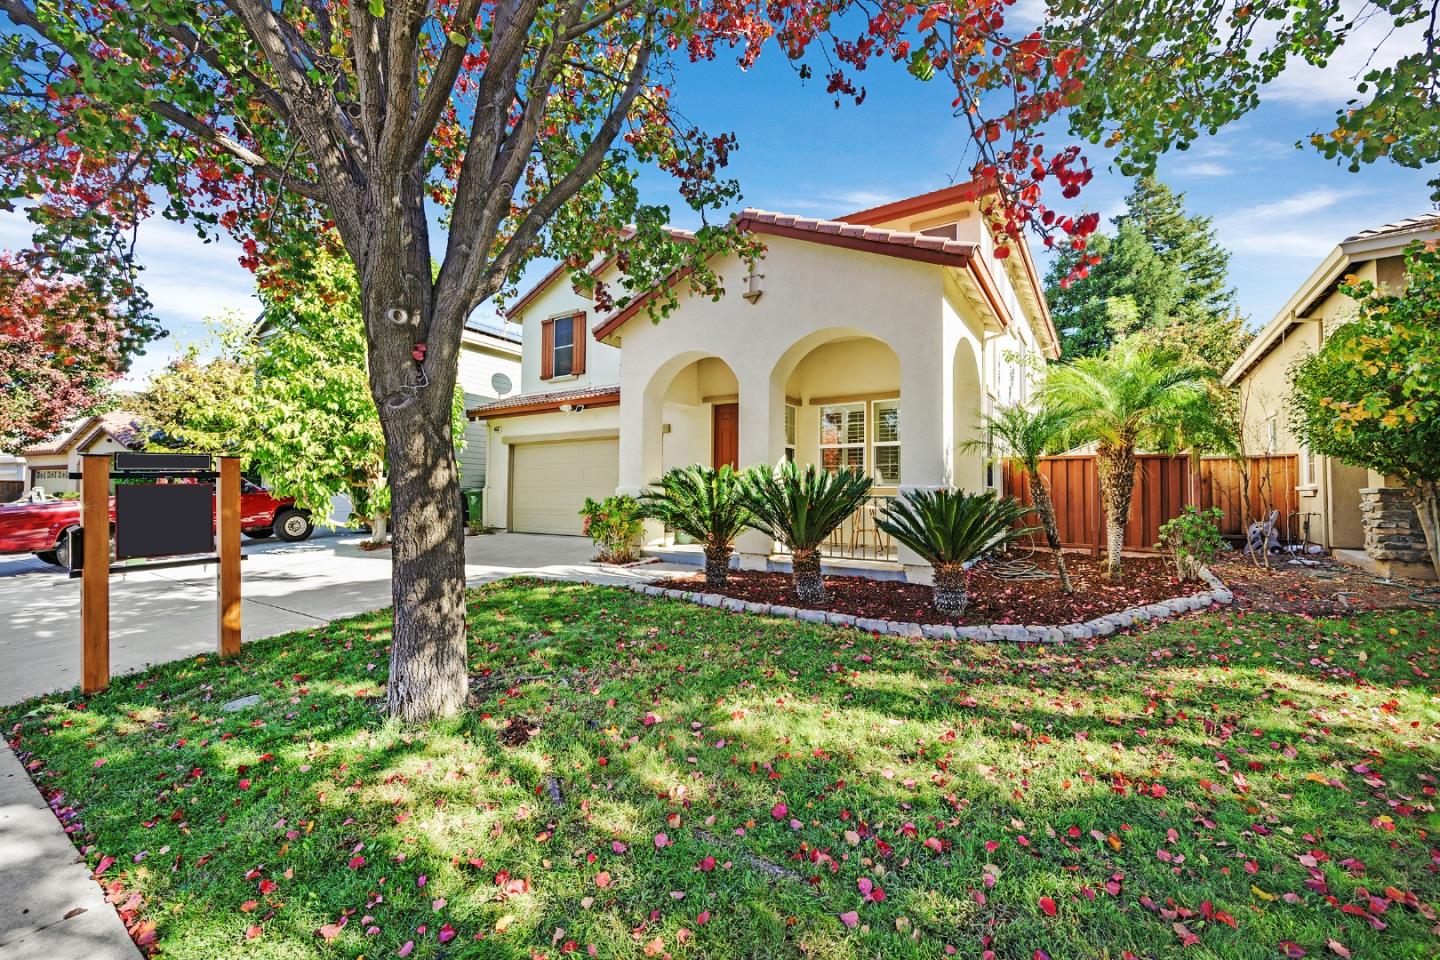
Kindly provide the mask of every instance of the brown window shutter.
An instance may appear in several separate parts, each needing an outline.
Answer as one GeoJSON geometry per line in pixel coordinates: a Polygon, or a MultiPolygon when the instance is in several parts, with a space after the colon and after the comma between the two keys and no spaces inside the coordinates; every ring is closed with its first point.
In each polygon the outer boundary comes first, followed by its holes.
{"type": "Polygon", "coordinates": [[[590,335],[585,323],[585,313],[577,313],[572,319],[573,365],[573,372],[577,375],[585,373],[586,355],[586,346],[590,335]]]}
{"type": "Polygon", "coordinates": [[[553,325],[555,321],[548,319],[541,322],[541,369],[540,376],[542,380],[550,380],[553,376],[554,330],[553,325]]]}

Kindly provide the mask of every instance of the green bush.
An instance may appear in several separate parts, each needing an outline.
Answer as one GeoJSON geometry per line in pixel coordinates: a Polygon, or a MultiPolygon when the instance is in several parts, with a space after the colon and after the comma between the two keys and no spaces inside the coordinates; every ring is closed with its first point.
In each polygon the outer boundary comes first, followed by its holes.
{"type": "Polygon", "coordinates": [[[642,526],[642,518],[638,501],[631,496],[615,495],[598,501],[588,497],[579,513],[584,520],[582,532],[591,538],[598,548],[596,559],[602,562],[625,563],[634,561],[642,526]]]}
{"type": "Polygon", "coordinates": [[[1223,516],[1222,510],[1214,507],[1202,511],[1188,504],[1180,514],[1162,524],[1159,529],[1159,541],[1155,548],[1166,552],[1181,581],[1200,580],[1200,569],[1210,563],[1226,546],[1217,525],[1223,516]]]}
{"type": "Polygon", "coordinates": [[[1017,526],[1030,510],[1011,497],[1001,497],[993,491],[973,494],[960,490],[910,490],[892,503],[877,521],[878,527],[915,552],[933,567],[933,601],[936,608],[947,615],[962,615],[968,603],[968,579],[967,564],[1021,536],[1030,534],[1039,528],[1017,526]]]}
{"type": "Polygon", "coordinates": [[[821,603],[826,599],[818,549],[832,532],[863,503],[873,484],[871,479],[860,471],[848,468],[829,472],[812,464],[802,468],[787,459],[773,469],[761,466],[752,467],[744,474],[745,498],[752,516],[748,525],[783,544],[791,553],[793,579],[798,598],[807,603],[821,603]]]}
{"type": "Polygon", "coordinates": [[[696,464],[672,469],[654,483],[658,490],[643,494],[639,499],[641,515],[698,541],[704,546],[706,583],[709,588],[722,588],[727,581],[729,560],[735,539],[745,528],[750,518],[750,511],[745,500],[742,476],[727,464],[717,469],[696,464]]]}

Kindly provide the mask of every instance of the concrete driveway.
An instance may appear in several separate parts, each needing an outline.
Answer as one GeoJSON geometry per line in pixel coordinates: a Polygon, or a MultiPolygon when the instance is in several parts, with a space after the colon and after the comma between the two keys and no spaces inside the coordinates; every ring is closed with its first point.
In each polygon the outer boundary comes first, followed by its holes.
{"type": "MultiPolygon", "coordinates": [[[[319,535],[304,543],[245,542],[242,572],[244,641],[317,625],[390,604],[390,552],[361,550],[359,534],[319,535]]],[[[76,685],[80,679],[80,580],[70,580],[62,570],[27,557],[0,557],[0,705],[76,685]]],[[[215,567],[197,566],[111,576],[111,668],[114,675],[136,671],[148,665],[213,651],[216,643],[215,567]]],[[[592,564],[593,545],[585,538],[515,534],[496,534],[466,538],[467,580],[473,584],[519,575],[619,584],[651,579],[677,567],[653,564],[627,569],[592,564]]]]}

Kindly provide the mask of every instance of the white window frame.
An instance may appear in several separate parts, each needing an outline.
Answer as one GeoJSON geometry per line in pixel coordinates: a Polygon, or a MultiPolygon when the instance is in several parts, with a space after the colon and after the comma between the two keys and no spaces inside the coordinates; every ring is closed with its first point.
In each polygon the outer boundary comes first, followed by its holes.
{"type": "Polygon", "coordinates": [[[1275,454],[1278,443],[1278,423],[1276,414],[1271,414],[1266,420],[1266,450],[1267,454],[1275,454]]]}
{"type": "Polygon", "coordinates": [[[574,315],[553,318],[552,324],[551,379],[560,379],[575,375],[575,345],[576,329],[579,325],[576,321],[574,315]],[[563,324],[568,331],[570,342],[562,346],[558,341],[558,334],[562,328],[562,321],[569,321],[563,324]],[[568,357],[568,369],[561,373],[559,360],[563,349],[568,357]]]}
{"type": "Polygon", "coordinates": [[[786,459],[793,462],[796,458],[796,452],[798,428],[798,406],[786,402],[784,414],[784,425],[785,439],[784,450],[786,459]]]}
{"type": "Polygon", "coordinates": [[[818,444],[820,465],[824,469],[824,452],[828,449],[845,450],[855,448],[860,450],[861,462],[858,467],[862,472],[867,469],[869,460],[867,447],[870,434],[868,419],[869,415],[868,405],[864,402],[827,404],[820,407],[819,416],[820,416],[818,444]],[[827,412],[836,410],[847,411],[860,410],[861,416],[862,436],[858,442],[850,441],[828,444],[824,442],[825,421],[827,412]]]}
{"type": "MultiPolygon", "coordinates": [[[[874,450],[880,448],[892,448],[896,450],[898,458],[902,440],[899,421],[900,409],[900,397],[872,400],[870,404],[870,420],[869,431],[871,451],[869,457],[872,472],[878,472],[879,459],[874,450]],[[879,411],[881,407],[893,407],[897,413],[896,438],[892,441],[878,440],[880,417],[879,411]]],[[[898,486],[902,481],[903,474],[899,474],[900,466],[897,458],[896,470],[897,474],[893,481],[881,480],[878,476],[874,477],[876,484],[882,486],[898,486]]]]}
{"type": "Polygon", "coordinates": [[[1299,479],[1298,489],[1315,489],[1318,485],[1318,466],[1315,455],[1305,446],[1300,446],[1299,479]]]}

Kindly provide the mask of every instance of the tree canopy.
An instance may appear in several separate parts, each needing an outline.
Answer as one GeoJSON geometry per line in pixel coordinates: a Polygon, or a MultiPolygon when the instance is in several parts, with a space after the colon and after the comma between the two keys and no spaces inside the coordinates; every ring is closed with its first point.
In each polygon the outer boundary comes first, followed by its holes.
{"type": "Polygon", "coordinates": [[[1085,252],[1066,251],[1057,256],[1047,274],[1047,298],[1062,334],[1062,356],[1083,356],[1103,353],[1119,340],[1136,333],[1177,348],[1221,371],[1240,354],[1248,338],[1228,280],[1229,254],[1217,241],[1211,218],[1186,214],[1183,196],[1152,176],[1139,177],[1126,199],[1126,211],[1114,219],[1115,233],[1093,236],[1085,252]],[[1099,263],[1087,262],[1098,255],[1099,263]]]}
{"type": "Polygon", "coordinates": [[[123,373],[129,350],[122,324],[85,284],[72,280],[50,280],[36,275],[29,265],[13,255],[0,253],[0,451],[12,453],[55,434],[71,419],[94,411],[107,400],[107,386],[123,373]]]}

